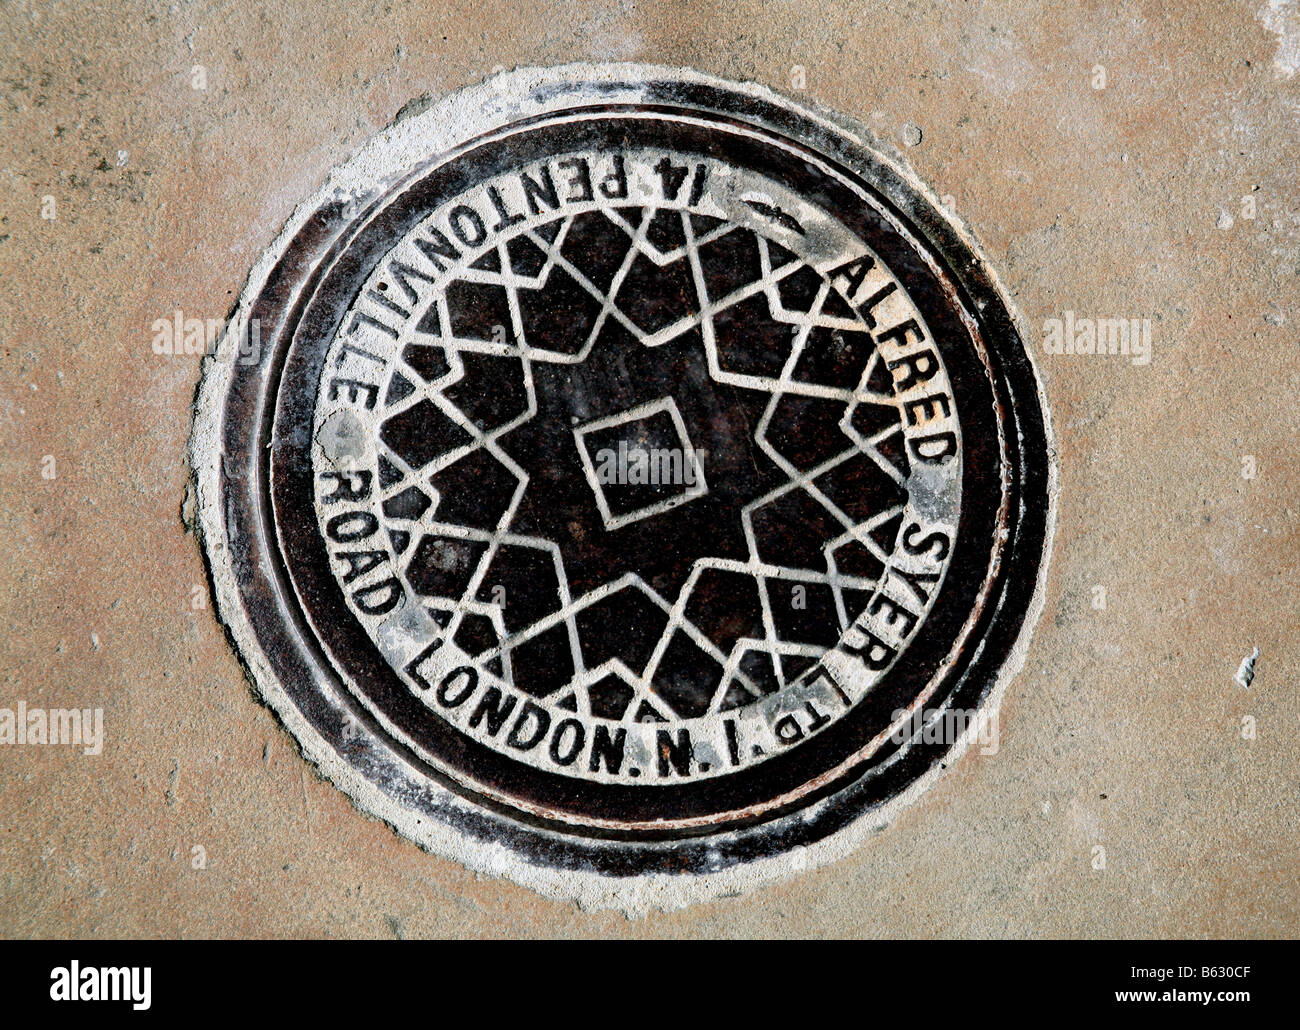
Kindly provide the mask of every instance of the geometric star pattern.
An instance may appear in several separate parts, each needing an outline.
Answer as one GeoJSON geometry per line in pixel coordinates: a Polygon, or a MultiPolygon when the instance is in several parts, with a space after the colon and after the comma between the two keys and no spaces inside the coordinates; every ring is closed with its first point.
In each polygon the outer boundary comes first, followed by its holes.
{"type": "Polygon", "coordinates": [[[449,637],[491,672],[546,704],[606,719],[673,722],[751,704],[794,681],[833,645],[869,599],[896,544],[909,469],[890,375],[865,324],[827,279],[784,247],[747,227],[667,206],[614,208],[566,216],[506,238],[439,290],[389,378],[383,406],[378,474],[388,535],[407,583],[449,637]],[[686,504],[611,530],[601,518],[594,484],[575,443],[574,428],[669,395],[692,445],[704,452],[705,493],[686,504]]]}

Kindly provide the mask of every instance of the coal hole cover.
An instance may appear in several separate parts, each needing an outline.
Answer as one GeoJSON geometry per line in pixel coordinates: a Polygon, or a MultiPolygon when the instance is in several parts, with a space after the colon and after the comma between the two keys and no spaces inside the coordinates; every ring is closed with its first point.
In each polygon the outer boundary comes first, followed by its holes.
{"type": "Polygon", "coordinates": [[[366,809],[428,849],[556,896],[633,909],[712,897],[837,857],[886,820],[987,729],[1036,612],[1051,523],[1052,465],[1042,396],[1019,332],[990,270],[930,194],[853,124],[758,89],[665,68],[586,67],[508,72],[395,124],[352,160],[298,213],[252,276],[229,332],[204,375],[192,448],[203,538],[222,615],[258,688],[323,773],[366,809]]]}

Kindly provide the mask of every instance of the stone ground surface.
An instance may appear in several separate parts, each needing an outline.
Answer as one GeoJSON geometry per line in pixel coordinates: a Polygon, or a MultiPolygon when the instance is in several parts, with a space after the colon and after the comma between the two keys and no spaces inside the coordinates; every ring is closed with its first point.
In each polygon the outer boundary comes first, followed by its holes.
{"type": "Polygon", "coordinates": [[[0,934],[7,936],[553,936],[912,935],[1295,936],[1300,930],[1300,804],[1297,436],[1300,388],[1300,12],[1293,3],[1027,4],[664,2],[441,1],[432,3],[132,4],[6,3],[0,13],[0,669],[0,706],[103,707],[106,745],[98,757],[53,747],[0,749],[0,934]],[[793,65],[804,69],[803,95],[857,117],[897,147],[972,226],[1029,325],[1057,431],[1063,492],[1046,605],[1025,669],[1007,690],[997,756],[969,752],[923,799],[846,861],[744,896],[637,920],[556,903],[419,851],[316,777],[271,713],[255,701],[209,607],[202,558],[182,519],[186,443],[199,358],[154,355],[150,324],[173,315],[224,318],[254,262],[298,202],[414,97],[443,94],[505,65],[629,59],[685,66],[794,92],[793,65]],[[1152,319],[1153,360],[1042,355],[1041,324],[1064,313],[1152,319]],[[1261,653],[1249,691],[1232,678],[1253,646],[1261,653]],[[206,90],[192,89],[192,66],[205,66],[206,90]]]}

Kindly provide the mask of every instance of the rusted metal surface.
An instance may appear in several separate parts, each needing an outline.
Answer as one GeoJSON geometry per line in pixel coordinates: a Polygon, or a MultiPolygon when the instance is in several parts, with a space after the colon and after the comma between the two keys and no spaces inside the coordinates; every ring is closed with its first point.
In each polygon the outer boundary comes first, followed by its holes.
{"type": "Polygon", "coordinates": [[[843,840],[887,815],[967,741],[928,742],[905,728],[916,710],[988,711],[1034,607],[1050,518],[1050,457],[1039,389],[1014,321],[986,265],[922,189],[851,127],[758,90],[664,70],[516,72],[395,129],[298,223],[250,286],[235,335],[256,318],[264,346],[256,363],[232,361],[232,340],[207,377],[194,444],[206,545],[223,614],[259,688],[323,770],[361,804],[425,846],[553,892],[582,896],[588,882],[655,873],[707,878],[843,840]]]}

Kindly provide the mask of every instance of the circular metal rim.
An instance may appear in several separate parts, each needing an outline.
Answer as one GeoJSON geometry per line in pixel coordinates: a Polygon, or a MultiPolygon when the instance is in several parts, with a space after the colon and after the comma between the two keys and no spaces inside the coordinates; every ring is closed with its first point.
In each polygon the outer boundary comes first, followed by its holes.
{"type": "MultiPolygon", "coordinates": [[[[582,785],[532,769],[514,794],[455,781],[456,772],[483,780],[487,768],[504,781],[511,764],[473,742],[450,741],[452,771],[422,762],[408,745],[405,753],[428,773],[482,803],[507,805],[526,821],[610,839],[654,839],[708,833],[756,822],[807,803],[808,797],[828,794],[846,777],[870,775],[880,752],[868,748],[890,728],[889,713],[931,689],[938,695],[954,674],[944,666],[984,613],[979,599],[996,565],[996,524],[1002,497],[997,463],[968,461],[961,532],[952,545],[951,571],[926,619],[926,626],[938,625],[947,611],[953,637],[911,642],[904,653],[908,660],[895,668],[833,728],[822,732],[817,749],[803,747],[708,784],[726,806],[699,813],[703,785],[593,788],[594,803],[623,813],[617,821],[586,815],[582,785]],[[746,797],[742,784],[763,784],[746,797]],[[771,787],[784,774],[785,789],[771,787]],[[928,655],[918,668],[918,650],[928,655]],[[977,493],[985,510],[974,507],[977,493]]],[[[308,418],[312,398],[305,389],[277,392],[276,419],[287,423],[287,441],[268,424],[261,444],[275,457],[261,477],[270,480],[268,502],[274,510],[279,547],[270,557],[296,589],[300,607],[315,627],[309,646],[320,642],[334,665],[379,709],[387,702],[391,721],[406,715],[405,736],[420,741],[425,752],[438,755],[437,734],[420,734],[424,712],[356,626],[332,577],[321,574],[312,502],[312,471],[294,440],[298,420],[308,418]]],[[[315,281],[310,298],[285,331],[287,362],[274,370],[278,383],[315,383],[344,306],[355,291],[354,273],[338,274],[343,255],[315,281]],[[339,281],[332,304],[330,282],[339,281]]],[[[958,317],[943,294],[945,284],[936,278],[932,283],[909,282],[909,290],[946,361],[955,389],[967,387],[964,455],[989,444],[974,428],[993,408],[991,396],[973,404],[976,392],[987,389],[986,369],[968,349],[958,317]]],[[[485,144],[468,140],[461,153],[439,162],[430,179],[486,147],[497,148],[528,132],[546,132],[544,121],[485,144]]],[[[891,269],[895,255],[914,260],[909,239],[893,238],[878,231],[870,244],[891,269]]],[[[402,184],[400,200],[387,195],[384,216],[396,205],[424,212],[423,181],[402,184]]],[[[657,111],[615,112],[593,105],[581,109],[585,119],[615,118],[617,133],[634,133],[627,116],[656,115],[657,111]]],[[[373,235],[378,215],[356,229],[345,262],[351,267],[366,235],[373,235]]],[[[985,435],[1001,443],[1001,425],[983,426],[985,435]]],[[[385,230],[376,252],[382,251],[390,237],[385,230]]],[[[572,122],[560,120],[560,130],[572,130],[572,122]]],[[[557,111],[553,118],[566,119],[572,111],[557,111]]]]}
{"type": "MultiPolygon", "coordinates": [[[[1010,305],[970,239],[948,220],[931,192],[888,159],[862,127],[778,97],[765,89],[664,68],[617,65],[515,71],[463,91],[415,119],[392,126],[335,174],[330,185],[297,212],[277,243],[254,271],[228,334],[203,378],[191,454],[198,486],[200,523],[220,612],[262,696],[273,706],[311,759],[364,809],[391,821],[405,836],[475,867],[510,875],[552,893],[609,895],[611,879],[641,874],[708,873],[712,882],[745,864],[751,881],[758,865],[795,847],[835,853],[925,786],[969,741],[969,735],[954,746],[905,744],[879,777],[835,786],[813,805],[751,825],[687,840],[621,842],[566,836],[423,781],[404,759],[363,734],[345,740],[338,730],[346,694],[330,687],[327,671],[303,665],[287,673],[282,650],[274,664],[267,655],[278,639],[266,629],[284,611],[285,591],[270,582],[246,589],[266,569],[256,549],[275,536],[254,531],[264,515],[257,503],[245,508],[228,503],[249,484],[249,468],[238,463],[239,423],[224,420],[226,403],[260,419],[267,414],[259,374],[237,374],[238,343],[250,319],[257,318],[279,340],[284,314],[299,297],[294,286],[363,221],[356,213],[412,181],[422,167],[382,166],[381,150],[401,146],[414,133],[437,137],[442,124],[476,116],[501,126],[534,111],[591,104],[593,95],[638,103],[672,102],[702,111],[741,111],[745,119],[804,142],[853,170],[872,169],[872,182],[934,248],[982,321],[1001,376],[1008,441],[1032,450],[1016,471],[1027,494],[1018,498],[1007,555],[1028,565],[1031,575],[1001,585],[1000,594],[987,600],[1003,635],[997,647],[983,647],[950,699],[966,706],[991,705],[1020,661],[1040,607],[1054,516],[1055,472],[1046,404],[1010,305]],[[306,693],[292,689],[295,677],[312,688],[306,693]]],[[[282,624],[278,643],[293,646],[294,627],[282,624]]]]}

